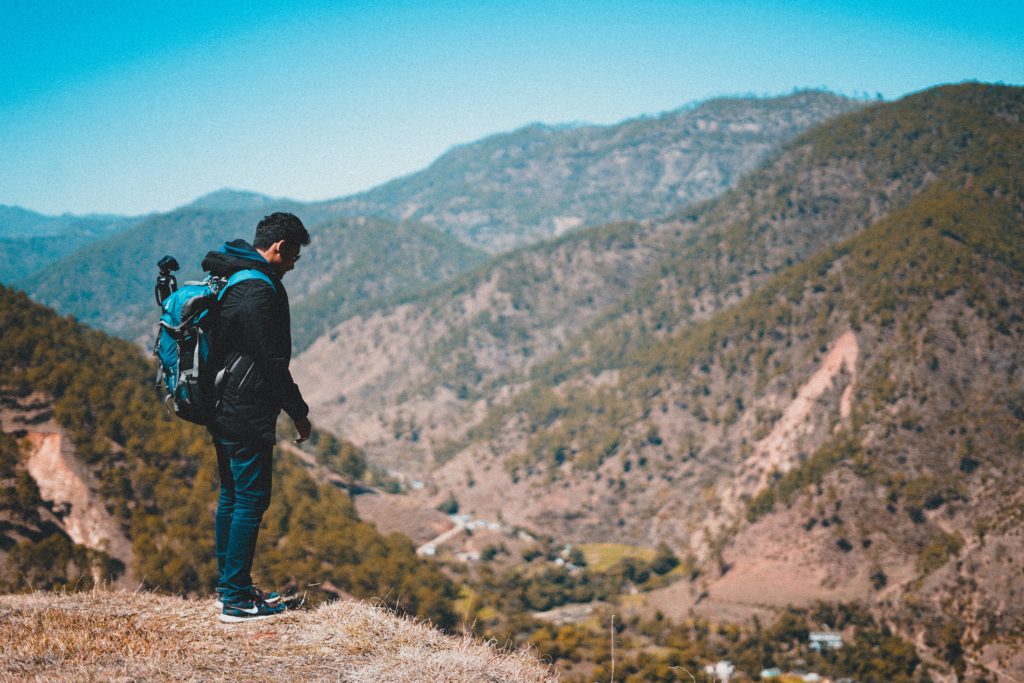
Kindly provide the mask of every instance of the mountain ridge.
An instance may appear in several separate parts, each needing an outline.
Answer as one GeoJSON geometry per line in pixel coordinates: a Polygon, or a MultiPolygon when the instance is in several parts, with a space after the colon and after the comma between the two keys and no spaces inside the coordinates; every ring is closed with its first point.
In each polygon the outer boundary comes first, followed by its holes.
{"type": "MultiPolygon", "coordinates": [[[[288,279],[296,303],[319,287],[321,301],[299,309],[313,312],[295,338],[300,351],[329,326],[354,310],[350,303],[372,299],[381,305],[406,298],[431,285],[483,263],[472,246],[444,245],[428,229],[467,240],[447,223],[393,208],[385,210],[382,204],[354,207],[348,199],[308,203],[273,199],[257,193],[223,188],[167,214],[153,214],[105,239],[78,250],[67,244],[66,255],[35,274],[22,273],[17,283],[38,300],[87,323],[129,339],[146,343],[145,304],[153,275],[148,264],[171,252],[184,267],[179,279],[199,276],[194,266],[205,252],[226,239],[248,235],[263,214],[272,210],[295,211],[314,232],[324,225],[330,231],[341,222],[370,221],[374,226],[394,222],[394,250],[408,263],[418,241],[425,252],[450,256],[450,262],[443,266],[437,261],[423,274],[415,266],[399,268],[412,287],[386,272],[377,277],[367,274],[367,288],[350,280],[323,287],[331,278],[308,273],[311,260],[288,279]],[[339,296],[326,296],[326,290],[337,285],[344,288],[339,296]],[[340,299],[346,303],[322,317],[340,299]],[[117,263],[109,255],[122,255],[117,263]]],[[[534,127],[529,129],[556,140],[555,147],[541,145],[541,154],[557,153],[552,159],[573,159],[581,177],[589,177],[587,145],[596,146],[597,159],[621,159],[613,164],[620,176],[639,164],[655,163],[662,142],[702,148],[699,156],[717,169],[709,176],[686,182],[700,194],[716,193],[730,183],[737,169],[752,163],[778,141],[833,113],[860,107],[864,104],[821,92],[807,92],[772,100],[738,99],[713,101],[647,119],[631,119],[615,126],[534,127]],[[577,138],[576,148],[560,150],[565,136],[595,136],[596,143],[577,138]],[[732,126],[743,130],[723,137],[716,132],[732,126]]],[[[511,197],[512,203],[533,206],[529,211],[547,216],[553,204],[536,205],[537,174],[520,179],[519,165],[540,165],[542,177],[558,170],[542,157],[530,162],[537,151],[520,147],[522,132],[504,133],[461,146],[434,162],[432,171],[408,176],[400,182],[415,182],[423,192],[448,192],[435,176],[451,172],[475,198],[457,200],[457,215],[477,215],[476,197],[511,197]],[[464,154],[473,163],[498,140],[497,151],[511,158],[494,162],[499,174],[486,193],[478,183],[465,183],[475,171],[453,158],[464,154]]],[[[619,182],[606,179],[595,185],[567,185],[552,193],[552,201],[585,205],[605,223],[607,212],[599,206],[613,194],[621,199],[636,194],[619,182]]],[[[668,199],[667,190],[647,197],[640,214],[664,214],[685,198],[668,199]]],[[[569,235],[583,224],[583,219],[562,216],[556,230],[569,235]]],[[[543,235],[519,236],[511,230],[506,247],[529,242],[543,235]]],[[[321,265],[331,262],[314,245],[306,252],[321,265]]],[[[641,174],[646,179],[665,178],[658,160],[655,170],[641,174]]],[[[341,253],[327,266],[332,270],[347,257],[341,253]]],[[[381,252],[369,244],[368,264],[381,252]]],[[[325,249],[336,245],[336,236],[327,238],[325,249]]],[[[682,155],[693,162],[696,150],[682,155]]]]}
{"type": "MultiPolygon", "coordinates": [[[[833,200],[821,211],[794,204],[788,193],[844,192],[846,161],[840,160],[836,169],[825,172],[833,186],[821,184],[812,171],[804,172],[801,188],[792,186],[794,169],[802,169],[812,149],[797,141],[779,154],[776,161],[719,200],[690,208],[672,219],[645,223],[623,223],[574,234],[532,249],[526,248],[498,258],[489,269],[464,277],[448,288],[442,287],[433,299],[424,301],[415,316],[436,330],[434,338],[396,328],[394,346],[404,347],[403,335],[435,349],[421,348],[416,355],[435,359],[430,365],[448,391],[468,393],[467,399],[478,395],[489,382],[518,383],[533,374],[564,374],[578,361],[593,368],[594,356],[609,356],[598,369],[621,352],[612,350],[622,339],[636,337],[636,330],[665,328],[666,321],[691,315],[700,320],[722,306],[706,295],[694,299],[689,313],[679,310],[674,298],[658,304],[657,292],[670,277],[692,279],[691,292],[722,291],[712,271],[704,274],[700,259],[721,251],[719,225],[731,231],[728,254],[716,257],[741,262],[748,258],[740,231],[750,230],[749,219],[741,218],[751,202],[744,193],[758,196],[765,222],[790,230],[796,228],[811,235],[817,226],[834,225],[837,211],[862,211],[858,226],[884,213],[884,205],[862,203],[858,197],[844,205],[833,200]],[[589,340],[572,348],[589,354],[581,362],[565,352],[573,336],[589,340]],[[448,307],[459,326],[435,318],[434,309],[448,307]],[[608,313],[623,320],[620,327],[609,326],[608,313]],[[681,266],[672,261],[689,252],[691,261],[681,266]],[[777,199],[777,187],[787,186],[787,195],[777,199]],[[483,290],[490,301],[474,301],[483,290]],[[587,326],[595,326],[601,333],[595,336],[587,326]],[[479,318],[490,305],[489,318],[479,318]],[[530,322],[540,314],[544,323],[530,322]],[[706,238],[707,225],[715,229],[706,238]],[[593,271],[599,261],[608,263],[593,271]]],[[[878,188],[878,196],[899,204],[909,195],[906,185],[922,186],[928,174],[891,184],[888,179],[857,181],[878,188]]],[[[401,394],[421,391],[414,385],[397,383],[381,378],[390,405],[401,394]]],[[[362,386],[361,395],[379,410],[367,381],[344,378],[340,383],[350,388],[362,386]]],[[[335,405],[325,393],[323,399],[313,397],[329,415],[341,415],[353,408],[335,405]]],[[[328,351],[331,341],[321,339],[325,356],[345,355],[344,348],[328,351]]],[[[758,262],[752,272],[767,273],[778,267],[758,262]]],[[[818,245],[838,238],[818,229],[818,245]]],[[[352,321],[350,339],[359,337],[360,321],[352,321]]],[[[348,421],[334,423],[351,430],[355,425],[348,421]]],[[[402,364],[397,357],[379,368],[402,364]]],[[[306,360],[296,359],[300,377],[306,360]]],[[[762,240],[779,232],[762,231],[762,240]]],[[[409,317],[409,307],[395,317],[409,317]]],[[[855,226],[841,227],[849,233],[855,226]]]]}
{"type": "Polygon", "coordinates": [[[142,218],[111,215],[94,214],[83,216],[68,214],[49,216],[18,207],[0,205],[0,246],[4,249],[5,257],[0,266],[0,282],[7,283],[19,282],[52,265],[66,255],[127,228],[142,218]]]}
{"type": "Polygon", "coordinates": [[[864,103],[819,91],[805,91],[777,98],[720,98],[650,117],[633,118],[610,126],[588,125],[560,128],[534,124],[451,148],[427,168],[359,194],[325,203],[344,213],[381,214],[396,218],[414,218],[450,231],[464,241],[494,253],[548,238],[582,226],[662,215],[679,206],[714,195],[730,185],[734,176],[756,164],[769,149],[816,122],[861,107],[864,103]]]}
{"type": "Polygon", "coordinates": [[[1021,376],[1014,361],[1024,338],[1023,194],[1024,88],[968,84],[939,88],[841,117],[796,139],[727,194],[665,220],[607,226],[517,252],[464,282],[466,290],[342,324],[298,359],[297,376],[338,377],[348,400],[332,403],[330,388],[314,396],[314,409],[377,457],[426,483],[416,495],[428,506],[453,501],[467,514],[582,541],[666,542],[698,563],[697,578],[680,588],[692,609],[740,609],[735,600],[758,601],[759,552],[778,559],[774,570],[802,578],[806,596],[837,597],[845,584],[914,642],[942,644],[937,658],[962,672],[1018,641],[988,621],[1015,623],[1022,606],[1000,594],[1010,577],[996,556],[1022,544],[1013,527],[1021,471],[1013,453],[1024,441],[1021,376]],[[328,371],[313,354],[348,358],[360,335],[376,338],[378,355],[352,370],[328,371]],[[611,298],[588,309],[588,325],[557,325],[601,293],[593,284],[630,270],[611,298]],[[858,353],[834,364],[813,392],[808,383],[852,333],[858,353]],[[793,435],[770,448],[774,425],[788,426],[793,435]],[[970,637],[950,636],[948,624],[967,623],[970,637]],[[393,370],[373,378],[373,367],[393,370]]]}

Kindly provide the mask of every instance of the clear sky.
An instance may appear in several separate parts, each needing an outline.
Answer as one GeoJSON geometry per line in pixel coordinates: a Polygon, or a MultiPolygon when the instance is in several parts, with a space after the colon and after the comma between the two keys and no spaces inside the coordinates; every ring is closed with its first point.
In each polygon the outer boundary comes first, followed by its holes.
{"type": "Polygon", "coordinates": [[[539,121],[611,123],[723,94],[784,94],[796,88],[823,87],[845,94],[896,97],[937,84],[973,80],[1022,84],[1024,73],[1024,0],[977,2],[967,0],[805,1],[521,1],[235,2],[139,2],[0,0],[0,204],[18,205],[47,214],[97,212],[131,214],[168,210],[224,186],[304,200],[342,196],[423,168],[451,146],[539,121]]]}

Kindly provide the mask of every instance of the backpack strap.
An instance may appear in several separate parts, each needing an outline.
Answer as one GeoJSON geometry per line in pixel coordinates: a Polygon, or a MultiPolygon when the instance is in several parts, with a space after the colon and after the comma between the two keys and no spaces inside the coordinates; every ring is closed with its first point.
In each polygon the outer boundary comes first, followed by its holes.
{"type": "Polygon", "coordinates": [[[222,299],[228,289],[232,286],[243,281],[253,279],[259,279],[269,284],[276,293],[277,289],[272,279],[265,273],[259,270],[253,269],[244,269],[236,272],[229,277],[227,281],[218,293],[218,300],[222,299]]]}

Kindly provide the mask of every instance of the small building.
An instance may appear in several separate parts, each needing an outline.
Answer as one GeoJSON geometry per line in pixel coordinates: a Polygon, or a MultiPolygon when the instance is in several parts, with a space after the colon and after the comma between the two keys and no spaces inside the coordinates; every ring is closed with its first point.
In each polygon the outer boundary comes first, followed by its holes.
{"type": "Polygon", "coordinates": [[[812,650],[819,652],[825,650],[841,650],[844,644],[842,634],[834,632],[810,632],[808,639],[812,650]]]}
{"type": "Polygon", "coordinates": [[[705,673],[712,676],[715,681],[728,682],[735,672],[735,666],[728,660],[720,660],[715,664],[705,666],[705,673]]]}

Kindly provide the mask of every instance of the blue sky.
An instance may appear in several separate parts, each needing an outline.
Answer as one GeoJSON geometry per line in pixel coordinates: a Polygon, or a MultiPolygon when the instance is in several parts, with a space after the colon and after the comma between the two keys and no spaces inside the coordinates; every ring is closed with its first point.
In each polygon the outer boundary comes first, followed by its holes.
{"type": "Polygon", "coordinates": [[[720,95],[788,93],[795,88],[824,87],[849,95],[879,93],[889,100],[936,84],[974,80],[1022,84],[1024,78],[1024,2],[767,2],[741,1],[609,2],[308,2],[65,2],[0,0],[0,202],[50,214],[101,212],[132,214],[167,210],[224,186],[305,200],[342,196],[423,168],[451,146],[537,121],[610,123],[720,95]]]}

